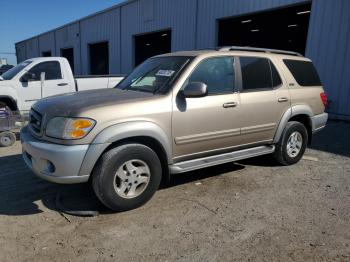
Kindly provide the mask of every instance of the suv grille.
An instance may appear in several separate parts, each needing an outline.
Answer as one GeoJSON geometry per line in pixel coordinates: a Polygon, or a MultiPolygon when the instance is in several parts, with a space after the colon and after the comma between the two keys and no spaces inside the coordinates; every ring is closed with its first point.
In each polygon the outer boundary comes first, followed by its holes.
{"type": "Polygon", "coordinates": [[[31,110],[29,114],[29,125],[31,129],[36,135],[40,135],[42,130],[42,115],[38,112],[32,109],[31,110]]]}

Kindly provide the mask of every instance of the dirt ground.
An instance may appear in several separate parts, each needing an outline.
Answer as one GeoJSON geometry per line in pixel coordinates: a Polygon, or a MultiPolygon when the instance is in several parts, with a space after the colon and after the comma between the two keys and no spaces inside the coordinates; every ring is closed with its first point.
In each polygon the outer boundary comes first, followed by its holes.
{"type": "Polygon", "coordinates": [[[327,128],[315,138],[312,145],[301,162],[293,166],[286,167],[276,166],[266,157],[262,157],[228,164],[175,176],[170,185],[159,190],[150,202],[137,210],[121,213],[111,213],[100,205],[87,185],[56,185],[36,178],[25,166],[20,155],[21,149],[19,142],[11,148],[0,148],[0,261],[269,261],[350,261],[350,124],[339,122],[330,122],[327,128]],[[102,213],[98,216],[85,218],[68,215],[63,216],[57,211],[55,197],[59,191],[63,204],[70,210],[98,210],[102,213]]]}

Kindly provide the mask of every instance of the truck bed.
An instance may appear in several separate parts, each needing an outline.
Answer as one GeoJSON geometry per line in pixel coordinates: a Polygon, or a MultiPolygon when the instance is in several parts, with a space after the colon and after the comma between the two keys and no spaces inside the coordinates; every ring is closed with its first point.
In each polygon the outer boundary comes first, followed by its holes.
{"type": "Polygon", "coordinates": [[[125,76],[123,75],[77,75],[79,76],[74,76],[76,85],[76,91],[80,91],[96,89],[105,88],[112,88],[116,86],[125,76]]]}

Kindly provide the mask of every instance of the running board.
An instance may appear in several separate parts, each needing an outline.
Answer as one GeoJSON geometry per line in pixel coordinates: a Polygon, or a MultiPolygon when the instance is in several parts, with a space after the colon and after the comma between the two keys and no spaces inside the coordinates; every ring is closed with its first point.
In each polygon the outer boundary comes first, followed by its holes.
{"type": "Polygon", "coordinates": [[[228,153],[201,158],[185,161],[170,165],[170,172],[173,174],[186,172],[207,167],[213,166],[230,162],[236,161],[253,157],[263,155],[270,154],[274,152],[276,146],[262,146],[246,149],[236,151],[228,153]]]}

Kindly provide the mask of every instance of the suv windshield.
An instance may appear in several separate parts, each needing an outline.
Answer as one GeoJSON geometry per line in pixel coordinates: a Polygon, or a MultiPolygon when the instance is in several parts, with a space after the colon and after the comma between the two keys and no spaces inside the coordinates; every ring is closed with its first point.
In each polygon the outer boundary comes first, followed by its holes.
{"type": "Polygon", "coordinates": [[[4,80],[10,80],[14,77],[27,66],[31,63],[33,62],[31,61],[25,61],[12,68],[0,76],[4,80]]]}
{"type": "Polygon", "coordinates": [[[166,92],[169,88],[168,85],[175,77],[187,63],[190,60],[189,57],[180,57],[170,56],[168,57],[161,57],[151,58],[147,60],[139,66],[127,77],[120,83],[115,87],[117,88],[127,90],[131,90],[154,93],[158,91],[166,92]]]}

